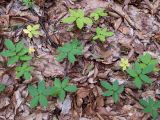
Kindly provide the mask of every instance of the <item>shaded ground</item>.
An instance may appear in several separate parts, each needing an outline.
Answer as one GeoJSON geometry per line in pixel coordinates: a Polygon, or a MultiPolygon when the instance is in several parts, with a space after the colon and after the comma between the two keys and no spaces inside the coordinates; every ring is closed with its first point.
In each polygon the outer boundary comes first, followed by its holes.
{"type": "Polygon", "coordinates": [[[151,76],[154,81],[152,85],[144,85],[142,89],[138,90],[133,86],[132,81],[127,74],[120,69],[119,64],[119,59],[126,56],[131,64],[140,55],[145,51],[151,53],[151,55],[159,60],[160,46],[160,0],[155,0],[151,1],[147,0],[116,0],[79,0],[79,2],[74,2],[70,0],[36,0],[36,5],[33,10],[35,11],[27,9],[19,0],[0,0],[0,51],[4,50],[4,39],[11,38],[15,43],[19,40],[23,40],[27,46],[33,46],[35,49],[34,57],[31,63],[34,67],[34,71],[32,71],[33,80],[25,81],[22,79],[17,79],[14,71],[6,66],[6,59],[0,56],[0,77],[0,82],[8,86],[4,92],[0,94],[0,119],[5,120],[58,120],[56,119],[63,120],[115,120],[151,120],[150,115],[143,113],[142,108],[138,103],[138,99],[150,96],[160,98],[159,86],[160,86],[159,72],[151,76]],[[30,98],[27,91],[27,86],[29,83],[36,84],[40,79],[45,79],[48,86],[52,84],[54,76],[62,78],[65,76],[72,78],[70,82],[77,85],[79,89],[75,94],[68,94],[63,104],[54,97],[49,97],[49,106],[45,109],[39,106],[35,109],[30,109],[29,104],[30,98]],[[80,8],[85,10],[88,14],[99,7],[105,8],[109,15],[109,16],[101,18],[100,20],[91,27],[89,26],[85,27],[82,31],[76,29],[73,24],[71,25],[61,23],[61,19],[67,15],[69,8],[80,8]],[[53,42],[57,43],[59,46],[66,42],[68,42],[73,38],[78,38],[83,44],[85,46],[83,56],[78,56],[78,60],[73,66],[66,61],[60,63],[55,60],[57,53],[53,42]],[[119,103],[115,104],[114,103],[112,98],[102,96],[102,88],[99,81],[101,79],[112,82],[116,79],[118,79],[120,83],[126,85],[125,91],[121,94],[119,103]],[[102,27],[106,27],[115,33],[115,36],[109,37],[105,43],[96,42],[92,42],[92,37],[97,26],[102,27]],[[38,38],[29,39],[22,31],[25,26],[32,23],[40,23],[41,27],[41,36],[38,38]]]}

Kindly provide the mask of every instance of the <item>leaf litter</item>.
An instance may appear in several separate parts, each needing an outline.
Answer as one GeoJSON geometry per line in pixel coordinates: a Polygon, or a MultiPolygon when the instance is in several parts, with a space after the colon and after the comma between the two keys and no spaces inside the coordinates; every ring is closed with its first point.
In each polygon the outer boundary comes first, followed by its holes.
{"type": "MultiPolygon", "coordinates": [[[[26,81],[22,78],[19,79],[15,77],[16,73],[11,67],[7,67],[7,59],[0,56],[0,82],[8,87],[0,94],[0,119],[9,120],[68,120],[68,119],[75,120],[151,120],[150,115],[142,112],[142,106],[138,103],[140,98],[146,99],[150,97],[159,100],[160,98],[159,85],[160,87],[159,71],[149,76],[155,81],[149,86],[145,84],[141,90],[137,90],[128,76],[119,66],[120,59],[126,57],[127,57],[130,64],[136,61],[137,57],[145,52],[150,53],[152,57],[157,59],[159,64],[160,42],[160,35],[159,31],[160,25],[160,11],[159,13],[160,4],[159,0],[95,0],[58,0],[54,1],[48,0],[36,0],[32,10],[28,9],[26,6],[22,5],[22,0],[2,0],[0,3],[0,52],[6,49],[4,43],[4,39],[12,38],[13,42],[15,43],[22,39],[27,47],[32,46],[35,50],[32,56],[31,64],[35,69],[31,72],[32,76],[31,80],[26,81]],[[36,85],[39,80],[46,80],[46,86],[52,86],[54,78],[63,78],[67,75],[70,79],[70,83],[78,86],[78,91],[72,94],[68,93],[63,103],[54,97],[48,97],[48,107],[46,108],[39,106],[35,109],[31,109],[29,104],[30,98],[27,89],[28,84],[36,85]],[[102,18],[92,26],[86,25],[81,32],[72,24],[64,24],[60,21],[68,14],[68,9],[78,9],[76,8],[83,9],[87,16],[98,8],[102,8],[110,15],[102,18]],[[61,46],[66,43],[71,41],[72,38],[78,38],[84,46],[83,55],[76,57],[77,61],[73,64],[70,64],[65,58],[63,62],[58,62],[56,59],[57,54],[56,45],[61,46]],[[124,91],[119,97],[119,102],[115,105],[112,97],[106,97],[102,96],[104,89],[100,84],[100,80],[103,80],[112,83],[116,80],[122,85],[126,85],[124,91]],[[111,37],[107,38],[107,41],[103,43],[99,42],[94,42],[91,40],[95,32],[97,27],[107,28],[115,34],[111,37]],[[22,32],[29,24],[40,24],[40,37],[36,38],[29,38],[22,32]]],[[[160,119],[159,115],[157,119],[160,119]]]]}

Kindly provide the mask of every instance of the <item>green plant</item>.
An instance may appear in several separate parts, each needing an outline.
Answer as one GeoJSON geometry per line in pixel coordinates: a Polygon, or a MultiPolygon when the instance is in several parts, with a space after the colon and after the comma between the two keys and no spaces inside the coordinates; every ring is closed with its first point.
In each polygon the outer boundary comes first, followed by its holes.
{"type": "Polygon", "coordinates": [[[15,46],[13,43],[10,39],[6,39],[5,42],[6,43],[4,43],[8,50],[5,50],[0,53],[1,55],[5,57],[9,57],[9,59],[7,63],[7,65],[12,65],[19,61],[19,60],[23,61],[27,61],[32,59],[32,57],[28,55],[27,56],[28,51],[28,47],[27,49],[22,42],[18,42],[15,46]]]}
{"type": "Polygon", "coordinates": [[[107,30],[107,28],[101,28],[97,27],[96,30],[96,34],[93,38],[93,40],[97,40],[98,38],[101,42],[105,42],[107,36],[108,37],[115,35],[114,34],[114,33],[107,30]]]}
{"type": "Polygon", "coordinates": [[[58,47],[58,49],[57,49],[59,53],[56,58],[57,58],[58,61],[62,61],[66,58],[68,58],[69,62],[74,63],[76,60],[75,56],[77,55],[81,55],[82,53],[83,47],[81,43],[77,40],[72,40],[71,42],[67,43],[65,43],[62,47],[58,47]]]}
{"type": "Polygon", "coordinates": [[[158,115],[158,112],[157,111],[160,107],[160,101],[154,101],[150,96],[147,100],[143,100],[143,99],[140,100],[140,104],[144,107],[144,112],[146,113],[150,113],[153,119],[156,119],[158,115]]]}
{"type": "Polygon", "coordinates": [[[16,74],[17,78],[21,78],[19,77],[24,76],[25,79],[28,80],[32,77],[31,76],[30,71],[33,69],[30,65],[29,67],[29,63],[27,62],[23,63],[21,66],[17,67],[16,68],[16,74]]]}
{"type": "Polygon", "coordinates": [[[82,29],[83,28],[85,24],[90,25],[92,25],[92,19],[88,18],[90,17],[85,17],[85,15],[84,11],[80,9],[76,10],[69,9],[71,10],[69,10],[70,16],[68,17],[63,19],[62,22],[65,23],[71,23],[76,22],[77,27],[80,29],[82,29]]]}
{"type": "Polygon", "coordinates": [[[101,85],[106,89],[108,90],[104,92],[103,95],[104,96],[112,96],[115,103],[117,103],[119,99],[119,95],[124,91],[124,87],[122,84],[120,87],[117,80],[113,82],[113,85],[112,85],[105,81],[100,81],[101,85]]]}
{"type": "Polygon", "coordinates": [[[144,83],[151,84],[152,82],[152,80],[146,75],[150,73],[156,68],[157,62],[156,60],[152,60],[150,55],[149,54],[145,54],[145,55],[140,56],[138,60],[129,68],[127,69],[127,73],[132,77],[134,78],[134,83],[137,88],[141,88],[142,84],[144,83]],[[150,59],[148,59],[149,56],[150,59]],[[148,57],[146,57],[147,55],[148,57]],[[143,60],[143,64],[142,62],[143,60]]]}
{"type": "Polygon", "coordinates": [[[5,89],[5,85],[4,84],[0,84],[0,92],[4,91],[5,89]]]}
{"type": "Polygon", "coordinates": [[[97,8],[95,12],[94,10],[93,14],[92,12],[90,16],[92,19],[93,17],[96,22],[100,17],[101,17],[109,15],[105,12],[104,13],[104,9],[101,8],[97,8]]]}
{"type": "Polygon", "coordinates": [[[33,108],[37,106],[39,102],[41,106],[42,104],[43,107],[47,107],[48,106],[48,102],[47,98],[49,94],[49,92],[47,88],[45,86],[45,82],[46,81],[42,80],[40,82],[39,80],[38,87],[35,87],[31,85],[28,86],[28,90],[30,95],[31,95],[32,99],[30,102],[30,106],[33,108]]]}
{"type": "Polygon", "coordinates": [[[28,24],[27,29],[23,29],[23,32],[27,34],[28,34],[29,39],[30,38],[34,37],[38,37],[40,34],[39,30],[40,26],[41,25],[38,24],[34,25],[29,25],[28,24]]]}
{"type": "Polygon", "coordinates": [[[33,7],[33,3],[35,3],[31,0],[22,0],[23,5],[24,5],[29,8],[32,8],[33,7]]]}
{"type": "Polygon", "coordinates": [[[62,102],[64,101],[66,94],[66,92],[76,92],[77,91],[77,87],[74,85],[67,85],[69,84],[69,80],[70,79],[66,78],[61,82],[61,80],[56,78],[54,81],[54,87],[53,85],[50,89],[50,92],[48,92],[52,95],[57,95],[62,102]]]}

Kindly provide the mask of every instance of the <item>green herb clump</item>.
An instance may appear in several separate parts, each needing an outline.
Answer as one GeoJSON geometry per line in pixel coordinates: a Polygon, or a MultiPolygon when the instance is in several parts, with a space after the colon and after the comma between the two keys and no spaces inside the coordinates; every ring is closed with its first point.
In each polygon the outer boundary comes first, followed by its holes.
{"type": "Polygon", "coordinates": [[[112,96],[115,103],[117,103],[119,99],[119,95],[124,91],[124,86],[123,85],[119,86],[117,79],[116,81],[114,81],[113,85],[112,85],[105,81],[100,81],[101,85],[106,89],[108,90],[104,92],[103,95],[104,96],[112,96]]]}
{"type": "Polygon", "coordinates": [[[38,24],[34,25],[28,25],[26,29],[23,29],[23,32],[29,35],[27,36],[30,38],[36,37],[39,37],[40,33],[39,31],[40,25],[38,24]]]}
{"type": "Polygon", "coordinates": [[[29,8],[32,8],[34,3],[32,0],[22,0],[22,4],[29,8]]]}
{"type": "Polygon", "coordinates": [[[8,50],[5,50],[0,53],[2,56],[10,58],[9,59],[7,63],[7,65],[12,65],[19,61],[19,60],[23,61],[27,61],[32,59],[32,57],[28,55],[28,48],[26,48],[22,42],[18,42],[15,46],[12,41],[13,40],[7,39],[5,41],[5,43],[4,43],[8,50]]]}
{"type": "Polygon", "coordinates": [[[139,57],[139,58],[131,67],[127,69],[127,73],[132,77],[134,78],[134,83],[137,88],[141,88],[142,84],[144,83],[151,84],[152,82],[152,81],[148,76],[147,74],[151,73],[155,69],[157,64],[157,60],[152,59],[151,55],[147,53],[148,54],[145,54],[139,57]]]}
{"type": "Polygon", "coordinates": [[[5,89],[5,85],[4,84],[0,84],[0,92],[3,92],[5,89]]]}
{"type": "Polygon", "coordinates": [[[67,43],[65,43],[62,47],[58,47],[58,51],[59,53],[56,58],[57,58],[58,61],[63,61],[66,57],[68,59],[70,63],[74,63],[76,60],[75,56],[77,55],[81,55],[82,54],[83,46],[78,40],[72,40],[71,42],[67,43]]]}
{"type": "Polygon", "coordinates": [[[55,95],[59,97],[59,99],[63,102],[65,98],[66,94],[66,92],[76,92],[77,91],[77,87],[74,85],[69,85],[69,80],[70,79],[66,78],[61,82],[61,80],[56,78],[54,81],[54,87],[53,85],[50,89],[50,93],[49,91],[50,94],[55,96],[55,95]]]}
{"type": "Polygon", "coordinates": [[[155,120],[157,118],[158,114],[158,112],[157,112],[160,107],[160,101],[154,101],[150,96],[147,100],[143,100],[143,99],[140,100],[140,104],[144,107],[144,112],[146,113],[150,113],[153,119],[155,120]]]}
{"type": "Polygon", "coordinates": [[[101,17],[107,16],[108,15],[105,11],[104,13],[104,9],[102,8],[97,8],[94,12],[89,15],[91,16],[89,17],[94,18],[95,22],[96,21],[101,17]]]}
{"type": "Polygon", "coordinates": [[[93,38],[93,40],[97,40],[97,39],[101,41],[101,42],[105,42],[107,36],[108,37],[115,35],[114,34],[114,33],[107,30],[107,28],[101,28],[97,27],[96,30],[96,34],[93,38]]]}
{"type": "Polygon", "coordinates": [[[88,25],[92,25],[92,19],[88,18],[90,17],[85,17],[85,15],[84,11],[80,9],[76,10],[77,9],[73,10],[71,9],[69,10],[70,16],[68,17],[63,19],[62,22],[65,23],[71,23],[76,22],[77,27],[80,29],[82,29],[86,23],[87,26],[88,25]]]}
{"type": "Polygon", "coordinates": [[[21,66],[17,67],[16,68],[16,74],[17,78],[21,78],[19,77],[24,76],[25,79],[28,80],[32,77],[31,76],[30,71],[34,68],[28,65],[30,64],[27,62],[23,63],[21,66]]]}
{"type": "Polygon", "coordinates": [[[39,102],[41,106],[46,107],[48,106],[48,102],[47,98],[49,94],[49,90],[45,87],[45,82],[46,81],[43,80],[39,81],[38,86],[39,87],[35,87],[31,85],[28,86],[28,90],[30,95],[31,95],[32,99],[30,103],[30,106],[33,108],[37,106],[39,102]]]}

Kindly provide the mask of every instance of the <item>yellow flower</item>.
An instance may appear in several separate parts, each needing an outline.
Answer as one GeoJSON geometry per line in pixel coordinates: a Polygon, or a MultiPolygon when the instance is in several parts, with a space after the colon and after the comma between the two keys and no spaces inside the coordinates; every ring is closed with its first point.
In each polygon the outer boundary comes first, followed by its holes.
{"type": "Polygon", "coordinates": [[[121,58],[120,64],[120,68],[121,67],[123,71],[127,69],[129,66],[128,59],[124,58],[121,58]]]}
{"type": "Polygon", "coordinates": [[[35,49],[33,47],[29,47],[29,49],[28,53],[31,54],[35,52],[35,49]]]}
{"type": "Polygon", "coordinates": [[[23,29],[23,32],[29,35],[27,36],[30,38],[34,37],[32,36],[38,37],[40,33],[39,32],[38,30],[40,26],[41,25],[38,24],[34,25],[29,25],[28,24],[27,29],[23,29]]]}

